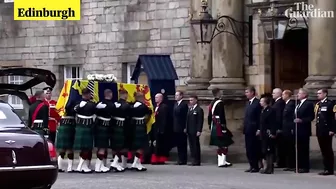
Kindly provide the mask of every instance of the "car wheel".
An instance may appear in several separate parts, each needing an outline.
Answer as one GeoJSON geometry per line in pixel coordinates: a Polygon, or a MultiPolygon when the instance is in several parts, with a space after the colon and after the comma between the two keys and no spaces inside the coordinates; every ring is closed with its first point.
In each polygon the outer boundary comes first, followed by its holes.
{"type": "Polygon", "coordinates": [[[51,186],[45,186],[47,187],[43,187],[42,189],[51,189],[51,186]]]}

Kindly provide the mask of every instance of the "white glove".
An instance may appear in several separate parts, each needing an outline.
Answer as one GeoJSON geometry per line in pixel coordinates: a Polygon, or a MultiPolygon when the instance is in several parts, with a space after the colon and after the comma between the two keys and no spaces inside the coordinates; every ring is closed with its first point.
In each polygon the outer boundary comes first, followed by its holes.
{"type": "Polygon", "coordinates": [[[140,106],[142,104],[140,102],[137,102],[134,104],[134,108],[136,108],[140,106]]]}
{"type": "Polygon", "coordinates": [[[99,109],[103,109],[108,105],[101,103],[103,102],[101,102],[97,104],[96,108],[99,109]]]}
{"type": "Polygon", "coordinates": [[[156,141],[157,140],[153,141],[153,146],[156,146],[156,141]]]}
{"type": "Polygon", "coordinates": [[[88,103],[85,101],[81,101],[79,105],[79,107],[83,107],[88,103]]]}
{"type": "Polygon", "coordinates": [[[117,109],[118,108],[122,105],[121,104],[117,102],[114,103],[117,109]]]}

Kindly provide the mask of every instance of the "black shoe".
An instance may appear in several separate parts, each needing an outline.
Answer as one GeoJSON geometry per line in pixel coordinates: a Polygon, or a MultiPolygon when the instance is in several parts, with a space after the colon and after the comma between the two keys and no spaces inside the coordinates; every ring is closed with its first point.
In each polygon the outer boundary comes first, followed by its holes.
{"type": "Polygon", "coordinates": [[[293,168],[287,168],[283,169],[283,171],[295,171],[295,169],[293,168]]]}
{"type": "Polygon", "coordinates": [[[198,163],[193,163],[189,164],[189,166],[200,166],[202,164],[198,163]]]}
{"type": "Polygon", "coordinates": [[[256,169],[254,168],[250,170],[250,173],[257,173],[261,170],[260,169],[256,169]]]}
{"type": "Polygon", "coordinates": [[[252,169],[250,168],[246,170],[243,172],[250,173],[252,169]]]}
{"type": "Polygon", "coordinates": [[[285,166],[281,165],[275,165],[275,168],[285,168],[285,166]]]}
{"type": "MultiPolygon", "coordinates": [[[[307,169],[300,169],[299,168],[298,173],[309,173],[309,170],[307,169]]],[[[296,171],[295,170],[295,172],[296,172],[296,171]]]]}
{"type": "Polygon", "coordinates": [[[317,174],[323,176],[334,175],[334,172],[332,171],[324,171],[317,174]]]}
{"type": "Polygon", "coordinates": [[[263,172],[259,172],[262,174],[273,174],[273,171],[261,171],[263,172]]]}
{"type": "Polygon", "coordinates": [[[174,165],[186,165],[188,163],[184,162],[178,162],[174,165]]]}

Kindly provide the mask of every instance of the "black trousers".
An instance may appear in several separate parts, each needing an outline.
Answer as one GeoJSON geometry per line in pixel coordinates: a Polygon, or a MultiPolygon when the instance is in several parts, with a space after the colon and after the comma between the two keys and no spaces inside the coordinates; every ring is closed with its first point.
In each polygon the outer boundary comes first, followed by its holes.
{"type": "Polygon", "coordinates": [[[168,157],[169,153],[168,151],[167,144],[168,141],[166,139],[166,134],[162,133],[158,133],[156,138],[155,155],[157,156],[161,156],[168,157]]]}
{"type": "Polygon", "coordinates": [[[198,136],[196,136],[196,133],[189,134],[188,132],[188,137],[190,153],[191,153],[192,163],[196,164],[200,164],[201,163],[201,159],[200,144],[200,140],[198,136]]]}
{"type": "Polygon", "coordinates": [[[186,133],[182,132],[177,132],[175,133],[177,149],[178,153],[178,162],[181,163],[186,163],[187,161],[187,137],[186,133]]]}
{"type": "Polygon", "coordinates": [[[309,170],[310,168],[310,137],[308,136],[299,136],[297,140],[297,148],[298,168],[301,169],[309,170]]]}
{"type": "Polygon", "coordinates": [[[286,135],[283,137],[284,145],[285,146],[286,146],[285,159],[286,162],[285,165],[286,168],[295,168],[295,136],[293,135],[286,135]]]}
{"type": "Polygon", "coordinates": [[[261,144],[260,140],[257,136],[253,135],[245,135],[245,139],[246,153],[250,166],[250,168],[257,169],[259,169],[259,162],[261,159],[261,144]]]}
{"type": "Polygon", "coordinates": [[[53,144],[55,144],[56,136],[56,131],[54,132],[49,131],[48,138],[53,144]]]}
{"type": "Polygon", "coordinates": [[[318,141],[321,151],[323,158],[324,170],[332,172],[334,172],[334,154],[332,146],[332,138],[334,137],[326,135],[328,136],[317,136],[318,141]]]}
{"type": "Polygon", "coordinates": [[[277,136],[276,141],[276,162],[278,167],[285,167],[286,165],[286,151],[287,149],[285,145],[285,140],[283,134],[279,133],[277,136]]]}
{"type": "Polygon", "coordinates": [[[264,165],[263,172],[266,173],[273,173],[274,171],[274,163],[273,165],[274,159],[274,155],[276,154],[272,153],[268,153],[263,157],[265,158],[263,158],[266,164],[264,165]]]}

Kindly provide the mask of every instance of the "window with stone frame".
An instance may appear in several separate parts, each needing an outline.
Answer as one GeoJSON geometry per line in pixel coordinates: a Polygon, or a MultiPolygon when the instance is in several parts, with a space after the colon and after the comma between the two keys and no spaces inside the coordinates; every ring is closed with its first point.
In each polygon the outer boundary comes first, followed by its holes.
{"type": "Polygon", "coordinates": [[[133,83],[135,82],[131,80],[132,75],[136,65],[136,63],[122,63],[122,83],[133,83]]]}
{"type": "Polygon", "coordinates": [[[69,66],[64,66],[64,80],[71,79],[83,79],[83,70],[82,66],[78,65],[73,65],[69,66]]]}
{"type": "MultiPolygon", "coordinates": [[[[13,95],[8,95],[8,103],[15,109],[23,109],[23,104],[22,100],[18,97],[13,95]]],[[[24,82],[24,78],[21,76],[8,76],[7,81],[8,84],[14,84],[18,85],[23,83],[24,82]]]]}

